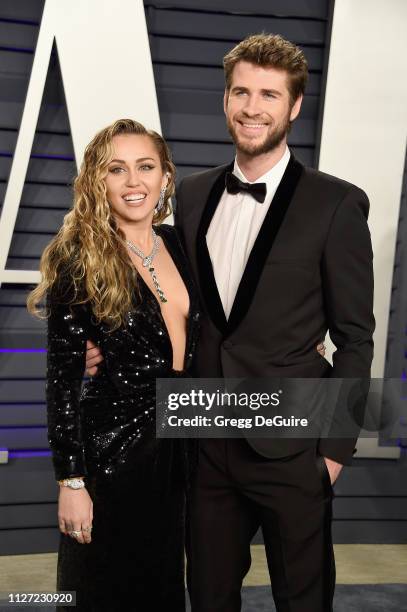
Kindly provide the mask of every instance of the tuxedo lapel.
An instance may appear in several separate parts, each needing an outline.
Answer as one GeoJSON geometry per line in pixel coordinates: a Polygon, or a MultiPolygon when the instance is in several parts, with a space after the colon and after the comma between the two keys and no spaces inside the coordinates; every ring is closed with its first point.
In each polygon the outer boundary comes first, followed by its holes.
{"type": "Polygon", "coordinates": [[[272,201],[249,256],[228,321],[226,317],[218,290],[207,245],[206,236],[210,224],[225,188],[225,179],[226,173],[233,170],[233,163],[224,167],[222,172],[217,177],[211,189],[201,217],[197,233],[196,254],[201,291],[210,317],[223,336],[230,335],[237,327],[247,313],[257,287],[266,260],[271,250],[292,199],[304,167],[292,155],[272,201]]]}
{"type": "Polygon", "coordinates": [[[227,334],[232,333],[237,327],[247,313],[255,292],[264,266],[285,216],[303,171],[303,166],[291,155],[288,165],[272,201],[249,256],[233,305],[227,325],[227,334]]]}
{"type": "Polygon", "coordinates": [[[206,236],[209,226],[225,188],[225,177],[227,172],[232,171],[233,167],[233,163],[226,166],[216,179],[209,194],[200,222],[197,234],[196,253],[201,291],[209,314],[212,320],[221,333],[225,334],[227,327],[227,322],[216,282],[210,257],[207,245],[206,236]]]}

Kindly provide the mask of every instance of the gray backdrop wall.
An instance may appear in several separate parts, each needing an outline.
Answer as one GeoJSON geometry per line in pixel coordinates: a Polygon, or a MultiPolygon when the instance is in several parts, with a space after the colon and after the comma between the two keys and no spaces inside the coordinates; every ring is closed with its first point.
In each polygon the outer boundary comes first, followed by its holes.
{"type": "MultiPolygon", "coordinates": [[[[265,0],[224,0],[144,0],[163,132],[171,147],[180,176],[232,160],[233,150],[225,126],[222,110],[223,78],[221,59],[226,51],[247,34],[264,30],[280,33],[303,47],[310,65],[310,78],[300,119],[295,124],[290,137],[290,143],[296,155],[307,165],[316,165],[323,98],[324,68],[328,57],[331,3],[327,0],[265,0]]],[[[25,303],[28,287],[3,285],[0,291],[0,389],[0,446],[10,450],[10,463],[0,466],[0,554],[53,551],[57,548],[56,509],[56,489],[48,450],[44,399],[45,341],[44,326],[26,314],[25,303]]],[[[57,53],[53,51],[39,120],[7,267],[15,269],[37,269],[41,252],[59,226],[71,202],[71,181],[76,171],[57,53]]],[[[335,506],[334,536],[337,542],[407,542],[407,477],[403,462],[359,461],[343,475],[337,486],[335,506]]],[[[44,0],[2,0],[0,7],[0,205],[3,200],[22,114],[44,0]]],[[[396,310],[392,320],[392,369],[400,373],[404,362],[405,337],[395,343],[401,325],[406,326],[405,314],[401,314],[402,294],[399,290],[396,310]]],[[[400,272],[394,284],[400,288],[400,272]]]]}

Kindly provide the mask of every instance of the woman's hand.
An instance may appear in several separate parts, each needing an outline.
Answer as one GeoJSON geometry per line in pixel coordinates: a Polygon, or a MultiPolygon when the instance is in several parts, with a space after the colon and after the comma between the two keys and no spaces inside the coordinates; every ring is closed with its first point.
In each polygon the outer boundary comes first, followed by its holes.
{"type": "Polygon", "coordinates": [[[98,366],[104,359],[99,347],[90,340],[87,340],[86,365],[86,371],[89,376],[95,376],[98,371],[98,366]]]}
{"type": "Polygon", "coordinates": [[[64,486],[60,486],[58,506],[58,519],[60,531],[73,537],[81,544],[91,542],[91,532],[93,517],[93,502],[86,488],[83,488],[75,490],[64,486]],[[71,535],[72,531],[81,532],[76,535],[71,535]]]}

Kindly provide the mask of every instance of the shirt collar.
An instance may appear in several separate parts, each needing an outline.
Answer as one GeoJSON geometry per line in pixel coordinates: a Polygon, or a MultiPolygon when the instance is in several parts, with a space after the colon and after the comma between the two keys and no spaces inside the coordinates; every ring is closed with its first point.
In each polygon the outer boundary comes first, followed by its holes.
{"type": "Polygon", "coordinates": [[[235,157],[233,172],[240,180],[249,183],[266,183],[267,191],[267,196],[270,192],[270,190],[275,190],[280,182],[288,164],[290,157],[290,151],[287,145],[285,151],[280,161],[263,175],[254,181],[249,181],[245,176],[239,167],[239,166],[235,157]]]}

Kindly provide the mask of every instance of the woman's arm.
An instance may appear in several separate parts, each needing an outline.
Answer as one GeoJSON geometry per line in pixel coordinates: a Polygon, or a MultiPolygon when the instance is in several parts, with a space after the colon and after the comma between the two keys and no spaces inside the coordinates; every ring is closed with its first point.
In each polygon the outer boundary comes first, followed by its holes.
{"type": "Polygon", "coordinates": [[[48,321],[47,385],[48,432],[54,467],[57,480],[78,476],[86,476],[86,467],[85,463],[79,402],[85,362],[86,340],[90,333],[90,320],[89,307],[85,305],[68,305],[70,290],[53,290],[48,297],[47,304],[49,316],[48,321]]]}
{"type": "MultiPolygon", "coordinates": [[[[87,475],[82,434],[80,407],[80,398],[86,351],[86,339],[90,332],[90,311],[87,305],[69,305],[69,299],[72,293],[69,288],[62,291],[61,289],[51,291],[47,299],[48,319],[47,388],[48,433],[57,481],[74,477],[83,477],[87,475]]],[[[58,505],[58,520],[60,531],[75,538],[80,543],[89,543],[91,539],[91,529],[93,517],[93,503],[86,488],[76,490],[60,485],[58,505]]]]}

